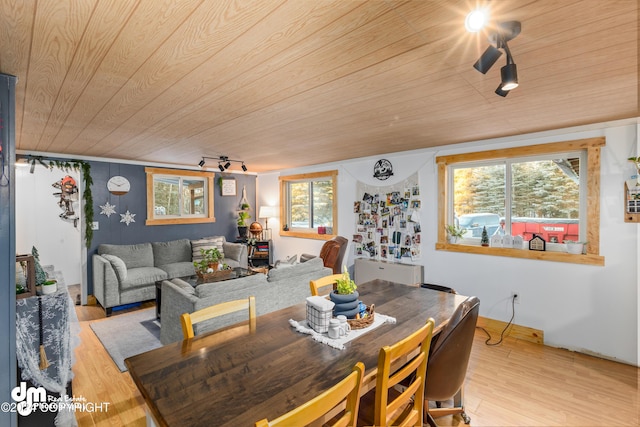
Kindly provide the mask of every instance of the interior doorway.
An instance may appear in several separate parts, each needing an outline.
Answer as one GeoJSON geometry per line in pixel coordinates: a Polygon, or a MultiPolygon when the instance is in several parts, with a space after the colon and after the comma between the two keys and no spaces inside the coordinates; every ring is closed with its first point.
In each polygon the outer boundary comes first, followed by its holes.
{"type": "Polygon", "coordinates": [[[31,254],[33,246],[37,249],[41,265],[52,265],[56,272],[60,272],[67,286],[80,286],[80,303],[84,305],[87,301],[86,258],[86,248],[84,244],[83,214],[81,206],[82,184],[82,172],[73,170],[66,171],[58,168],[49,169],[37,163],[33,166],[27,163],[17,161],[15,170],[16,254],[31,254]]]}

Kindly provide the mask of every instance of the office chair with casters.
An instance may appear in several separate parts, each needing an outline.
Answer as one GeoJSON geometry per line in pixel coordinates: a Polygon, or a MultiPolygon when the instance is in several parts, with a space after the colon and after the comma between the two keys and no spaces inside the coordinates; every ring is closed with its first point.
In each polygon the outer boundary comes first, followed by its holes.
{"type": "MultiPolygon", "coordinates": [[[[347,249],[348,241],[347,239],[341,236],[336,236],[325,242],[322,247],[319,255],[323,262],[324,266],[332,269],[334,274],[342,273],[342,267],[343,259],[347,249]]],[[[300,255],[300,262],[304,262],[308,260],[316,257],[315,255],[305,254],[300,255]]]]}
{"type": "Polygon", "coordinates": [[[437,425],[434,418],[447,415],[460,414],[466,424],[470,424],[470,419],[465,412],[463,401],[463,386],[466,375],[478,317],[480,300],[473,296],[468,298],[458,306],[448,323],[438,335],[434,338],[428,360],[425,388],[425,401],[424,405],[425,421],[433,427],[437,425]],[[441,402],[449,400],[453,398],[453,407],[449,408],[442,407],[441,402]],[[438,408],[429,408],[429,401],[435,401],[438,408]]]}
{"type": "Polygon", "coordinates": [[[248,310],[249,318],[249,325],[251,330],[255,329],[256,308],[254,295],[245,299],[229,301],[201,309],[191,313],[185,313],[181,315],[181,322],[184,339],[193,338],[194,334],[193,325],[204,321],[228,314],[243,310],[248,310]]]}
{"type": "Polygon", "coordinates": [[[319,296],[319,289],[333,285],[332,288],[327,294],[336,289],[336,281],[342,278],[342,274],[334,274],[327,276],[314,280],[310,280],[310,290],[312,296],[319,296]]]}
{"type": "Polygon", "coordinates": [[[434,319],[430,318],[423,327],[400,341],[390,346],[385,346],[380,349],[378,360],[376,384],[375,388],[361,398],[361,414],[359,418],[359,425],[389,426],[422,426],[424,413],[424,389],[428,355],[434,326],[434,319]],[[412,379],[403,391],[398,391],[395,386],[408,378],[412,379]],[[394,367],[400,362],[404,363],[400,368],[394,367]]]}
{"type": "Polygon", "coordinates": [[[333,417],[330,421],[334,426],[350,426],[355,427],[357,419],[360,401],[360,391],[365,368],[363,362],[358,362],[354,367],[352,372],[345,378],[333,387],[314,398],[283,415],[271,421],[263,419],[255,423],[255,427],[273,427],[280,426],[284,427],[293,426],[301,426],[310,424],[331,411],[336,407],[346,401],[346,407],[340,416],[333,417]]]}

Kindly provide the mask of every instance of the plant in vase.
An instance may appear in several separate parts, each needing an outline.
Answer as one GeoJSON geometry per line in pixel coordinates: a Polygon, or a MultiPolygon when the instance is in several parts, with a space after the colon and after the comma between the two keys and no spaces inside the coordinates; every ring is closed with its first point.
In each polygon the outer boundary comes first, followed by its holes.
{"type": "Polygon", "coordinates": [[[56,292],[57,288],[57,281],[54,279],[49,279],[42,283],[42,294],[46,295],[51,294],[56,292]]]}
{"type": "Polygon", "coordinates": [[[204,249],[200,249],[200,251],[202,258],[201,260],[193,262],[195,268],[197,272],[202,273],[211,273],[218,270],[219,261],[224,259],[218,248],[214,248],[204,249]]]}
{"type": "Polygon", "coordinates": [[[335,304],[333,311],[334,316],[343,315],[349,318],[354,318],[360,312],[359,305],[360,301],[358,300],[359,294],[355,282],[351,279],[346,266],[344,266],[342,277],[336,281],[336,289],[329,294],[331,299],[335,304]]]}
{"type": "Polygon", "coordinates": [[[250,206],[247,204],[241,204],[241,210],[238,212],[237,225],[239,235],[242,239],[247,237],[248,226],[246,221],[251,217],[249,212],[250,206]]]}
{"type": "Polygon", "coordinates": [[[448,236],[448,239],[450,243],[457,243],[457,241],[463,237],[466,231],[466,229],[456,225],[450,224],[445,226],[445,230],[448,236]]]}

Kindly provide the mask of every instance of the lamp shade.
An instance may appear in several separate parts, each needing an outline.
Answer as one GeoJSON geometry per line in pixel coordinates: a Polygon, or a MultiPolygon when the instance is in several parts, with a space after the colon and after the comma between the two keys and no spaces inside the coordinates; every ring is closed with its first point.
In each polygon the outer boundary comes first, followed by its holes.
{"type": "Polygon", "coordinates": [[[502,52],[494,46],[490,45],[476,62],[473,66],[475,69],[484,74],[488,71],[502,54],[502,52]]]}
{"type": "Polygon", "coordinates": [[[501,89],[504,91],[508,91],[513,89],[517,87],[518,85],[517,69],[516,64],[508,64],[501,68],[501,89]]]}
{"type": "Polygon", "coordinates": [[[259,214],[258,217],[261,218],[273,218],[278,216],[277,212],[277,208],[273,206],[260,206],[259,210],[259,214]]]}

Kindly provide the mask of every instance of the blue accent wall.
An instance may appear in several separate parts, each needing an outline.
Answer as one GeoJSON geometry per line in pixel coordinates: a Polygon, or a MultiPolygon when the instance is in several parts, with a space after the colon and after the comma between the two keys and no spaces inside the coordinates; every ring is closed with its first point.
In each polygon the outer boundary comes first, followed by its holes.
{"type": "Polygon", "coordinates": [[[217,181],[221,173],[216,173],[214,184],[214,214],[216,221],[212,223],[196,224],[160,225],[145,226],[147,206],[145,166],[91,161],[92,191],[94,210],[94,221],[99,222],[99,230],[95,230],[91,246],[88,250],[87,272],[88,276],[88,293],[93,294],[93,280],[92,257],[100,244],[134,244],[146,242],[167,241],[184,238],[193,239],[212,236],[225,236],[228,241],[234,241],[237,237],[237,212],[242,196],[243,185],[246,189],[246,195],[251,207],[251,217],[248,224],[256,220],[256,176],[245,174],[223,174],[237,180],[237,196],[222,196],[217,181]],[[118,197],[108,192],[106,185],[108,180],[115,175],[125,176],[131,182],[131,190],[126,194],[118,197]],[[107,201],[114,206],[116,213],[109,217],[100,214],[101,208],[107,201]],[[127,226],[121,219],[120,213],[124,214],[128,210],[135,215],[134,221],[127,226]]]}

